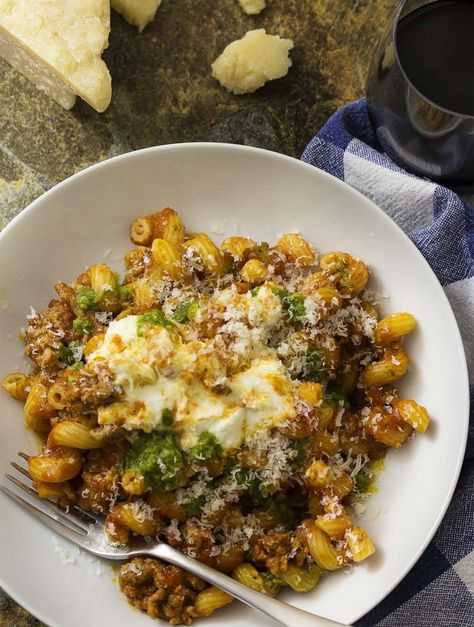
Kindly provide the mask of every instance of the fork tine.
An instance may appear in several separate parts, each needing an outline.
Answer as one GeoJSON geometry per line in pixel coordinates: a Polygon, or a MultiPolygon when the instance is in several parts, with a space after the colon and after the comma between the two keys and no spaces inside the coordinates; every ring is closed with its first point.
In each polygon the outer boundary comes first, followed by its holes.
{"type": "Polygon", "coordinates": [[[28,471],[29,470],[27,470],[15,462],[10,462],[10,465],[23,475],[31,480],[31,477],[28,471]]]}
{"type": "Polygon", "coordinates": [[[16,485],[25,491],[32,496],[33,496],[38,499],[38,493],[32,488],[28,486],[18,479],[8,473],[4,473],[4,476],[11,481],[16,485]]]}
{"type": "MultiPolygon", "coordinates": [[[[79,505],[74,504],[69,507],[68,513],[71,513],[81,520],[87,522],[87,524],[92,525],[96,524],[102,526],[103,524],[98,517],[87,512],[78,506],[79,505]]],[[[14,462],[10,462],[10,465],[16,470],[29,479],[32,480],[32,478],[27,470],[18,464],[14,462]]],[[[32,495],[38,498],[38,493],[34,490],[32,495]]],[[[43,499],[47,502],[54,503],[56,506],[55,502],[48,499],[43,499]]],[[[9,478],[15,482],[11,475],[9,478]]],[[[26,491],[27,486],[23,487],[26,491]]],[[[65,510],[62,508],[59,509],[63,509],[63,514],[65,510]]]]}
{"type": "Polygon", "coordinates": [[[68,513],[72,513],[78,518],[85,522],[89,525],[97,525],[102,526],[103,524],[99,518],[96,515],[88,513],[76,504],[71,504],[68,509],[68,513]]]}
{"type": "MultiPolygon", "coordinates": [[[[65,510],[52,501],[43,498],[40,502],[60,516],[60,520],[65,521],[70,525],[73,530],[84,535],[83,531],[88,532],[88,524],[80,524],[80,523],[70,519],[67,515],[65,510]]],[[[3,475],[18,487],[26,492],[36,499],[40,499],[37,491],[31,488],[7,472],[3,475]]]]}
{"type": "Polygon", "coordinates": [[[18,495],[2,484],[0,484],[0,490],[37,518],[38,518],[48,527],[74,543],[83,546],[85,537],[64,524],[56,518],[54,518],[18,495]]]}
{"type": "Polygon", "coordinates": [[[22,458],[28,462],[31,456],[21,451],[17,452],[18,456],[22,458]]]}

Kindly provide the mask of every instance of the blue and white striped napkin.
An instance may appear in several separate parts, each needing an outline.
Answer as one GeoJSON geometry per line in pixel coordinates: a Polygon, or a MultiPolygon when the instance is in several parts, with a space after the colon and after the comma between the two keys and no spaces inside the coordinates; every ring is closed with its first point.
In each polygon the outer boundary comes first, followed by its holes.
{"type": "Polygon", "coordinates": [[[369,117],[366,101],[360,100],[337,111],[305,149],[301,159],[341,179],[375,202],[406,232],[428,261],[443,287],[454,311],[463,339],[468,365],[471,396],[471,419],[465,460],[453,500],[437,533],[419,561],[400,584],[384,601],[357,623],[359,627],[474,627],[474,257],[474,210],[452,191],[429,180],[412,175],[395,164],[382,150],[369,117]]]}

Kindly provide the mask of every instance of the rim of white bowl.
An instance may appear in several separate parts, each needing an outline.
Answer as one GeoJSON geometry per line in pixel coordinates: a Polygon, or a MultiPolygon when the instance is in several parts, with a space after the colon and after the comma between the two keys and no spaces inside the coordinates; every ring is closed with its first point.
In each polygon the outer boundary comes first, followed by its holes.
{"type": "MultiPolygon", "coordinates": [[[[265,149],[237,144],[214,142],[185,142],[159,145],[128,152],[94,164],[68,177],[45,192],[31,203],[16,216],[11,221],[0,233],[0,252],[2,241],[21,220],[26,220],[31,212],[35,210],[51,196],[74,180],[87,177],[90,172],[106,168],[112,163],[123,160],[132,159],[147,153],[188,150],[192,149],[205,150],[222,150],[255,153],[275,159],[298,164],[309,171],[317,171],[318,175],[331,181],[331,183],[343,189],[348,189],[356,196],[361,198],[399,235],[418,257],[419,261],[428,271],[447,315],[451,318],[456,330],[456,348],[462,357],[463,369],[459,374],[462,378],[465,391],[464,432],[454,472],[442,506],[425,539],[404,568],[390,583],[384,592],[372,599],[366,612],[356,616],[352,622],[356,622],[384,600],[411,570],[427,547],[441,523],[452,499],[459,477],[464,459],[469,425],[470,393],[467,365],[463,343],[456,319],[448,299],[439,281],[425,258],[402,229],[379,207],[371,200],[345,182],[317,167],[290,156],[265,149]]],[[[0,574],[0,585],[7,594],[34,616],[48,625],[47,619],[43,612],[32,608],[30,604],[17,596],[0,574]]]]}

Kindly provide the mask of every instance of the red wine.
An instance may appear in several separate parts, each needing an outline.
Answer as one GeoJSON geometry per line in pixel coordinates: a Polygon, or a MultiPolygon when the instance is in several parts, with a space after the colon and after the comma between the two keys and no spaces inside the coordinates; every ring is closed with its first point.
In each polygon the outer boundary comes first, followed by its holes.
{"type": "Polygon", "coordinates": [[[396,35],[396,46],[401,65],[409,80],[420,93],[434,104],[455,113],[474,116],[474,0],[439,0],[419,8],[402,19],[398,25],[396,35]]]}

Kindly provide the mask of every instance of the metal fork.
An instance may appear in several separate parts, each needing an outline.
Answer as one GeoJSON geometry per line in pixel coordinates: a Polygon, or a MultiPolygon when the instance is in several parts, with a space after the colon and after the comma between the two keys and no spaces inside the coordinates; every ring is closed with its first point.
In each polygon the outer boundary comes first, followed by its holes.
{"type": "MultiPolygon", "coordinates": [[[[260,611],[286,627],[342,627],[340,623],[314,615],[267,596],[242,584],[237,581],[161,542],[145,543],[138,547],[116,547],[105,542],[104,522],[97,516],[83,510],[76,505],[64,509],[52,501],[41,499],[35,489],[11,474],[5,473],[5,477],[16,486],[28,494],[34,501],[24,498],[0,483],[0,488],[3,492],[55,532],[89,552],[99,557],[114,560],[123,560],[142,555],[148,555],[158,558],[182,568],[225,591],[237,599],[260,611]]],[[[12,461],[11,466],[20,473],[31,480],[28,470],[12,461]]],[[[19,456],[26,460],[30,457],[19,451],[19,456]]]]}

